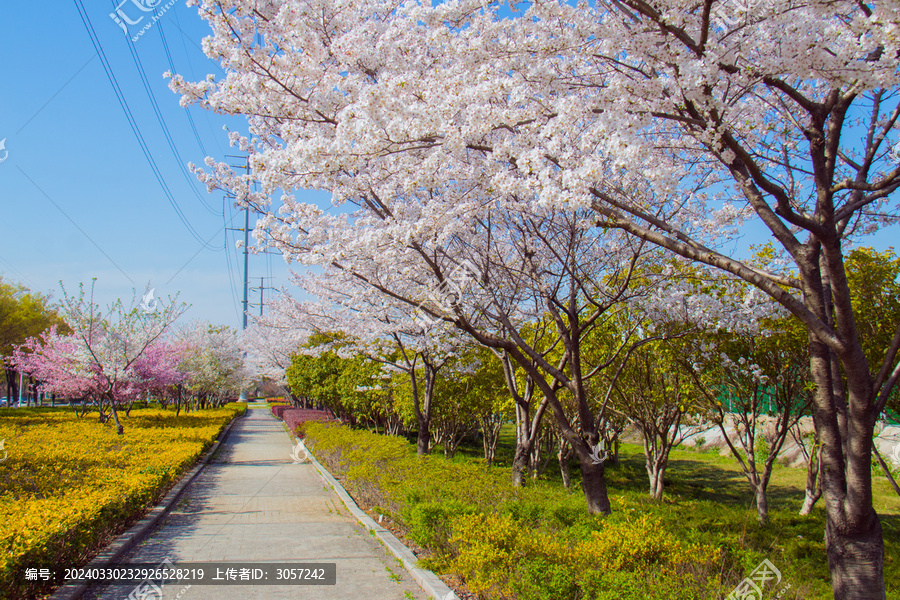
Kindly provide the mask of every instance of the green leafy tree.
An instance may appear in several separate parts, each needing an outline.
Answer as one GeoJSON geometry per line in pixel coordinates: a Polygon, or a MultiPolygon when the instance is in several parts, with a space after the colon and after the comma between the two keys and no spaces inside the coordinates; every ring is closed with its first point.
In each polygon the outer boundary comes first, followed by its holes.
{"type": "Polygon", "coordinates": [[[33,292],[24,286],[7,282],[0,278],[0,359],[3,363],[7,382],[6,396],[11,397],[18,397],[18,373],[10,362],[15,347],[23,343],[28,339],[36,337],[54,325],[60,333],[66,334],[70,331],[64,320],[59,316],[58,308],[52,301],[49,295],[33,292]]]}
{"type": "MultiPolygon", "coordinates": [[[[895,332],[900,324],[900,260],[891,247],[881,253],[869,247],[853,249],[846,258],[847,268],[847,278],[861,344],[869,364],[875,366],[881,365],[893,344],[897,344],[895,332]]],[[[885,407],[896,415],[900,413],[900,390],[895,388],[885,407]]]]}
{"type": "Polygon", "coordinates": [[[803,417],[810,414],[813,399],[805,332],[794,319],[785,317],[765,320],[758,336],[744,333],[720,332],[708,336],[693,365],[682,359],[685,369],[695,369],[701,364],[703,375],[695,378],[707,398],[712,418],[720,430],[731,452],[738,462],[753,492],[760,524],[768,522],[768,504],[767,491],[774,465],[789,435],[803,417]]]}
{"type": "Polygon", "coordinates": [[[680,360],[690,346],[681,338],[653,342],[640,348],[633,353],[615,383],[616,394],[613,406],[616,412],[620,413],[641,433],[651,497],[661,500],[664,490],[664,478],[671,451],[683,441],[681,425],[693,415],[697,415],[696,398],[699,394],[695,379],[682,366],[680,360]]]}
{"type": "Polygon", "coordinates": [[[343,370],[343,361],[335,350],[339,343],[334,335],[317,333],[312,335],[297,354],[292,356],[291,363],[286,372],[287,382],[292,394],[310,398],[330,409],[339,418],[350,419],[350,409],[344,405],[341,397],[339,379],[343,370]]]}
{"type": "Polygon", "coordinates": [[[511,404],[504,382],[503,369],[499,359],[487,348],[474,346],[461,351],[458,356],[450,361],[436,383],[433,423],[433,434],[435,442],[443,445],[445,455],[452,458],[465,435],[479,430],[482,435],[485,459],[489,463],[493,462],[500,428],[505,420],[511,417],[511,404]]]}
{"type": "MultiPolygon", "coordinates": [[[[850,252],[847,258],[847,278],[862,345],[869,365],[890,364],[883,361],[888,352],[895,353],[900,340],[900,259],[891,248],[883,252],[878,252],[871,248],[857,248],[850,252]],[[892,340],[891,331],[897,331],[892,340]]],[[[900,419],[900,389],[895,387],[886,399],[884,412],[896,419],[900,419]]],[[[891,483],[895,491],[900,495],[900,488],[889,466],[873,443],[873,455],[885,475],[891,483]]],[[[900,367],[896,367],[890,376],[886,368],[882,366],[882,372],[872,376],[879,380],[890,378],[896,379],[900,371],[900,367]]],[[[842,414],[841,418],[846,421],[846,414],[842,414]]]]}

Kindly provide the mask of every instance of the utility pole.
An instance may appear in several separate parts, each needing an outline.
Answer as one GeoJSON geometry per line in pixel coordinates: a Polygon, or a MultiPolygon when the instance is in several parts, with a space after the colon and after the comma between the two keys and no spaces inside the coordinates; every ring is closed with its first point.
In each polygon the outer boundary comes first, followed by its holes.
{"type": "MultiPolygon", "coordinates": [[[[264,299],[264,289],[274,290],[275,288],[271,286],[264,285],[264,280],[268,279],[272,279],[272,277],[259,277],[260,281],[259,287],[251,288],[251,291],[259,291],[259,315],[263,317],[264,299]]],[[[251,306],[256,306],[255,304],[251,304],[251,306]]]]}
{"type": "MultiPolygon", "coordinates": [[[[249,204],[245,204],[244,210],[245,214],[245,221],[243,229],[244,235],[243,255],[244,255],[243,299],[242,303],[243,307],[242,316],[242,330],[246,330],[248,323],[249,299],[249,204]]],[[[249,174],[249,157],[237,155],[226,155],[227,158],[232,158],[243,159],[244,163],[239,165],[231,165],[232,167],[243,169],[249,174]]],[[[231,229],[240,231],[240,229],[227,228],[231,229]]]]}
{"type": "MultiPolygon", "coordinates": [[[[244,235],[244,245],[243,249],[244,259],[244,265],[242,331],[247,329],[248,321],[249,299],[249,205],[247,197],[244,198],[245,204],[244,208],[245,216],[245,221],[243,229],[244,235]]],[[[236,168],[244,169],[247,174],[249,174],[249,157],[230,155],[226,155],[227,158],[232,158],[243,159],[243,164],[237,165],[230,165],[236,168]]],[[[239,398],[242,402],[247,400],[247,394],[245,390],[242,390],[239,398]]],[[[246,351],[243,356],[246,357],[246,351]]]]}
{"type": "Polygon", "coordinates": [[[249,275],[248,271],[249,243],[249,204],[244,209],[245,213],[244,238],[244,283],[243,306],[243,320],[242,327],[245,331],[248,323],[249,297],[249,275]]]}

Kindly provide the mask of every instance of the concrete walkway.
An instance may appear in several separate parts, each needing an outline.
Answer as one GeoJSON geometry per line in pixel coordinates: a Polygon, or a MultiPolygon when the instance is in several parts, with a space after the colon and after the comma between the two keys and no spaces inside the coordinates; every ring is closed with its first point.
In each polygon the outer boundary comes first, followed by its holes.
{"type": "MultiPolygon", "coordinates": [[[[233,427],[214,457],[157,528],[119,563],[160,563],[167,559],[175,565],[203,562],[240,563],[336,563],[336,585],[194,585],[187,589],[183,583],[169,583],[163,586],[164,600],[218,600],[281,599],[338,600],[427,599],[426,594],[380,543],[357,522],[311,464],[292,464],[292,443],[281,423],[264,408],[252,408],[233,427]]],[[[90,588],[81,598],[96,600],[126,600],[135,588],[134,584],[90,588]]]]}

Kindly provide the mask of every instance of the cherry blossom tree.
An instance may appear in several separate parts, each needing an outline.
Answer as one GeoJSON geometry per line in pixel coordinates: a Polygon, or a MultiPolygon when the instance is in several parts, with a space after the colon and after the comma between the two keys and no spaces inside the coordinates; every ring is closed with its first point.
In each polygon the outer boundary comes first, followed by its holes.
{"type": "Polygon", "coordinates": [[[230,327],[212,325],[202,320],[198,320],[174,330],[172,337],[181,348],[182,360],[177,368],[186,374],[184,387],[194,399],[196,408],[219,405],[230,396],[237,396],[245,386],[248,380],[239,334],[230,327]]]}
{"type": "Polygon", "coordinates": [[[154,395],[160,398],[164,407],[166,401],[173,396],[174,390],[188,381],[190,375],[181,369],[188,349],[182,345],[165,340],[161,340],[149,346],[138,360],[134,364],[134,371],[136,376],[142,384],[144,396],[154,395]]]}
{"type": "Polygon", "coordinates": [[[72,334],[62,335],[53,330],[42,335],[40,339],[32,339],[17,350],[14,359],[19,367],[35,376],[47,391],[68,396],[94,396],[103,418],[106,405],[120,435],[124,432],[118,412],[124,403],[132,401],[153,387],[164,387],[177,383],[182,377],[177,368],[181,350],[164,343],[163,335],[186,307],[170,299],[167,305],[155,302],[152,310],[145,304],[139,306],[135,295],[132,308],[126,308],[120,299],[108,307],[105,314],[85,293],[84,287],[80,284],[78,294],[68,294],[63,287],[62,315],[72,334]]]}
{"type": "MultiPolygon", "coordinates": [[[[226,78],[190,84],[176,76],[172,86],[190,101],[227,114],[248,114],[254,140],[232,139],[251,154],[252,175],[242,179],[220,164],[202,177],[262,207],[277,189],[328,189],[337,202],[355,201],[407,224],[406,241],[429,225],[438,239],[468,225],[471,203],[488,198],[502,205],[590,209],[602,228],[618,230],[682,256],[731,273],[770,295],[806,326],[822,454],[827,548],[836,598],[884,598],[881,525],[871,503],[872,428],[900,375],[900,327],[879,364],[870,364],[861,345],[843,257],[850,240],[896,222],[896,190],[900,183],[895,129],[900,115],[895,1],[758,0],[750,5],[714,0],[598,0],[592,3],[531,2],[518,18],[502,18],[506,4],[466,0],[429,4],[341,0],[271,3],[207,0],[199,8],[214,30],[204,49],[226,69],[226,78]],[[719,245],[724,230],[736,228],[753,218],[770,232],[787,264],[756,268],[719,245]],[[248,187],[251,177],[262,185],[256,194],[248,187]]],[[[285,197],[281,221],[271,210],[261,225],[271,233],[297,228],[309,237],[311,254],[329,230],[320,210],[285,197]]]]}
{"type": "Polygon", "coordinates": [[[35,338],[29,338],[14,352],[13,359],[18,368],[40,381],[42,386],[46,391],[70,398],[81,398],[96,391],[98,381],[95,372],[90,368],[90,364],[80,360],[77,354],[78,346],[77,341],[68,336],[58,334],[54,327],[35,338]]]}
{"type": "Polygon", "coordinates": [[[251,376],[271,381],[284,387],[290,396],[292,404],[297,406],[300,399],[288,388],[286,373],[292,362],[292,357],[307,340],[308,334],[287,317],[291,307],[282,308],[285,298],[277,297],[274,301],[269,303],[269,311],[267,315],[255,318],[248,328],[242,332],[240,343],[242,348],[246,353],[246,366],[251,376]]]}
{"type": "MultiPolygon", "coordinates": [[[[294,276],[295,283],[318,298],[318,302],[300,304],[285,297],[287,308],[283,311],[292,315],[295,325],[317,333],[340,332],[339,352],[343,357],[361,356],[380,364],[387,373],[403,373],[408,377],[412,411],[417,427],[417,451],[421,456],[430,452],[432,411],[435,388],[439,371],[455,356],[462,343],[457,333],[439,321],[430,321],[431,327],[423,330],[421,315],[416,313],[412,304],[384,292],[345,268],[332,268],[317,276],[294,276]]],[[[329,351],[331,346],[319,345],[315,349],[329,351]]]]}

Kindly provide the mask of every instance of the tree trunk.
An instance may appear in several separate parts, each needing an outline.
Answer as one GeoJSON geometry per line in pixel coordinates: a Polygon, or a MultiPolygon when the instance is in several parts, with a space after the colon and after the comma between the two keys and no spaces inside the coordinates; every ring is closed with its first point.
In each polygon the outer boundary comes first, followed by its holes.
{"type": "Polygon", "coordinates": [[[524,419],[517,426],[517,432],[516,449],[512,467],[512,481],[514,486],[519,487],[524,486],[529,474],[534,466],[538,463],[539,454],[535,453],[536,444],[541,428],[541,421],[548,404],[545,398],[538,406],[533,416],[529,421],[527,409],[517,405],[517,421],[519,420],[518,413],[520,409],[524,412],[524,419]]]}
{"type": "Polygon", "coordinates": [[[419,416],[418,421],[417,448],[417,455],[425,455],[429,454],[430,449],[429,445],[430,441],[430,435],[429,424],[427,420],[424,416],[419,416]]]}
{"type": "Polygon", "coordinates": [[[569,445],[565,441],[564,437],[560,435],[559,445],[557,455],[562,479],[564,487],[568,490],[571,486],[571,480],[569,464],[569,460],[571,456],[571,450],[569,445]]]}
{"type": "Polygon", "coordinates": [[[801,515],[809,515],[812,509],[821,496],[821,482],[820,471],[821,467],[820,452],[820,446],[815,446],[810,453],[807,468],[807,475],[804,501],[799,513],[801,515]]]}
{"type": "Polygon", "coordinates": [[[875,419],[871,407],[871,382],[868,372],[862,373],[861,366],[865,366],[864,356],[861,365],[852,360],[842,360],[847,378],[849,401],[833,398],[832,379],[842,374],[832,372],[831,350],[810,334],[810,355],[812,376],[816,386],[816,422],[822,447],[822,489],[826,510],[825,540],[834,597],[839,600],[884,600],[886,596],[883,574],[884,548],[881,525],[872,505],[871,484],[871,445],[875,419]],[[840,412],[849,410],[849,423],[844,425],[840,412]],[[841,433],[847,431],[847,441],[841,433]]]}
{"type": "Polygon", "coordinates": [[[110,395],[109,399],[110,405],[110,413],[114,420],[116,427],[116,433],[119,435],[123,435],[124,429],[120,421],[118,413],[116,409],[114,400],[110,395]]]}
{"type": "Polygon", "coordinates": [[[608,496],[605,478],[605,469],[602,463],[598,464],[594,463],[590,457],[579,458],[581,464],[582,478],[582,486],[587,503],[588,509],[590,514],[602,514],[606,515],[611,514],[611,507],[608,496]]]}
{"type": "Polygon", "coordinates": [[[454,455],[455,451],[455,447],[453,443],[453,434],[447,434],[446,438],[443,445],[443,452],[446,459],[452,459],[454,455]]]}
{"type": "Polygon", "coordinates": [[[841,527],[840,523],[835,523],[826,510],[826,526],[825,530],[826,546],[835,600],[886,600],[886,594],[883,573],[884,554],[883,535],[880,521],[873,510],[867,527],[857,526],[841,527]]]}
{"type": "Polygon", "coordinates": [[[799,513],[801,515],[809,515],[817,501],[821,496],[821,492],[819,488],[814,488],[811,493],[810,488],[806,488],[804,501],[799,513]]]}
{"type": "Polygon", "coordinates": [[[18,400],[18,375],[14,368],[8,367],[6,368],[7,388],[8,406],[12,406],[13,401],[18,400]]]}
{"type": "Polygon", "coordinates": [[[759,525],[765,525],[768,521],[768,505],[766,489],[761,480],[756,483],[754,491],[755,493],[755,502],[757,507],[758,521],[759,525]]]}
{"type": "Polygon", "coordinates": [[[483,447],[483,452],[485,460],[488,466],[492,465],[495,451],[495,447],[493,431],[490,425],[482,420],[481,428],[483,447]]]}
{"type": "Polygon", "coordinates": [[[512,465],[512,482],[515,487],[523,487],[527,480],[527,474],[529,470],[530,462],[530,457],[532,452],[533,440],[530,440],[531,443],[521,444],[517,444],[512,465]]]}
{"type": "Polygon", "coordinates": [[[648,460],[647,465],[647,470],[650,483],[650,496],[654,499],[658,500],[662,499],[664,491],[664,477],[665,467],[656,464],[648,460]]]}
{"type": "Polygon", "coordinates": [[[559,464],[564,487],[568,490],[571,488],[571,477],[570,473],[568,457],[561,454],[559,456],[559,464]]]}

